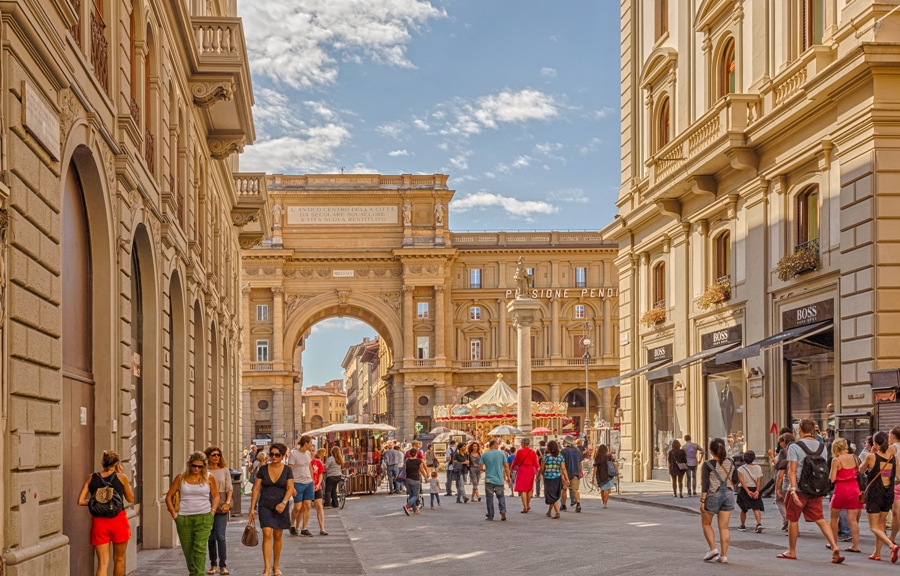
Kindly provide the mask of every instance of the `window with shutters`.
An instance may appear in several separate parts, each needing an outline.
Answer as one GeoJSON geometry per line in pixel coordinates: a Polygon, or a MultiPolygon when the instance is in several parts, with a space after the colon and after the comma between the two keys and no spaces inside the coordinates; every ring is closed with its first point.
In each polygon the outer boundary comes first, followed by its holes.
{"type": "Polygon", "coordinates": [[[818,239],[819,235],[819,193],[818,186],[813,186],[809,187],[797,196],[797,245],[803,245],[818,239]]]}
{"type": "Polygon", "coordinates": [[[825,0],[801,0],[802,51],[804,51],[815,45],[821,45],[823,40],[825,25],[825,0]]]}
{"type": "Polygon", "coordinates": [[[471,269],[470,272],[469,289],[480,289],[482,286],[482,269],[471,269]]]}
{"type": "Polygon", "coordinates": [[[666,268],[665,263],[661,262],[654,267],[653,272],[653,307],[666,309],[666,268]]]}
{"type": "Polygon", "coordinates": [[[470,341],[470,360],[478,361],[483,359],[483,338],[472,338],[470,341]]]}
{"type": "Polygon", "coordinates": [[[670,99],[666,96],[660,104],[657,115],[657,147],[657,151],[665,147],[670,142],[670,133],[671,129],[670,122],[670,99]]]}
{"type": "Polygon", "coordinates": [[[469,317],[471,321],[478,321],[482,319],[482,312],[481,307],[474,306],[470,308],[469,317]]]}
{"type": "Polygon", "coordinates": [[[574,310],[574,317],[577,319],[584,319],[586,316],[585,305],[575,305],[574,310]]]}
{"type": "Polygon", "coordinates": [[[733,38],[727,41],[722,51],[719,67],[719,90],[718,97],[722,97],[736,92],[736,74],[735,43],[733,38]]]}
{"type": "Polygon", "coordinates": [[[715,269],[714,273],[717,281],[721,281],[726,280],[730,273],[731,255],[731,250],[730,233],[726,231],[717,236],[715,240],[715,269]]]}
{"type": "Polygon", "coordinates": [[[575,287],[587,287],[587,268],[583,267],[577,267],[575,270],[575,287]]]}
{"type": "Polygon", "coordinates": [[[268,354],[269,351],[268,340],[256,340],[256,348],[257,352],[256,354],[257,362],[268,362],[269,357],[268,354]]]}

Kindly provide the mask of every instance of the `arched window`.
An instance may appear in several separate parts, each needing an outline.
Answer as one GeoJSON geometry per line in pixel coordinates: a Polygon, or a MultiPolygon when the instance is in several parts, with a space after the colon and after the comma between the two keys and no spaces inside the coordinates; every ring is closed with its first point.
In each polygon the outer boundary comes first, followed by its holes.
{"type": "Polygon", "coordinates": [[[154,138],[152,130],[151,100],[152,96],[151,89],[151,77],[153,54],[154,49],[152,31],[148,23],[146,30],[146,56],[144,60],[144,92],[143,97],[145,127],[144,136],[144,156],[148,171],[153,175],[155,163],[155,149],[154,138]]]}
{"type": "Polygon", "coordinates": [[[663,148],[669,143],[670,137],[670,101],[668,97],[665,97],[659,107],[657,122],[657,151],[663,148]]]}
{"type": "Polygon", "coordinates": [[[665,263],[658,263],[653,270],[653,297],[654,307],[665,308],[666,292],[666,282],[665,263]]]}
{"type": "Polygon", "coordinates": [[[797,196],[797,245],[803,245],[819,239],[819,193],[818,186],[814,185],[806,189],[797,196]]]}
{"type": "Polygon", "coordinates": [[[717,236],[715,240],[715,277],[719,282],[725,279],[730,275],[731,255],[731,249],[730,232],[726,231],[717,236]]]}
{"type": "MultiPolygon", "coordinates": [[[[134,6],[129,16],[129,52],[130,74],[130,93],[133,108],[137,106],[137,70],[136,47],[136,28],[135,24],[136,12],[134,6]]],[[[133,114],[135,122],[139,122],[139,113],[133,114]]]]}
{"type": "Polygon", "coordinates": [[[668,0],[656,0],[656,39],[658,39],[668,32],[668,0]]]}
{"type": "Polygon", "coordinates": [[[736,74],[735,43],[733,38],[727,41],[723,49],[720,63],[719,78],[719,92],[718,96],[722,97],[728,94],[735,93],[736,89],[736,74]]]}
{"type": "Polygon", "coordinates": [[[802,34],[802,48],[804,51],[813,46],[822,44],[825,24],[825,4],[824,0],[802,0],[802,12],[801,16],[802,34]]]}

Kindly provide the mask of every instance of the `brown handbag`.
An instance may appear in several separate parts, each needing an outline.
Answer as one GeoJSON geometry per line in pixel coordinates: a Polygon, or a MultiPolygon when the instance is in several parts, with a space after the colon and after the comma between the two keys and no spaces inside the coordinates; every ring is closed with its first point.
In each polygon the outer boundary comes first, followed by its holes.
{"type": "Polygon", "coordinates": [[[245,546],[252,547],[257,546],[259,542],[259,538],[258,531],[254,523],[251,522],[246,525],[241,538],[241,543],[245,546]]]}

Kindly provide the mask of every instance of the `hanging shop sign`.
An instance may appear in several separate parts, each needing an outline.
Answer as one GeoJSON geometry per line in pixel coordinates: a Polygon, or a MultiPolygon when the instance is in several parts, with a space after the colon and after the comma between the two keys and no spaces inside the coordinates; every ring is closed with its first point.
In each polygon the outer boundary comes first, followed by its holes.
{"type": "Polygon", "coordinates": [[[673,357],[673,344],[667,344],[665,345],[647,349],[647,363],[650,364],[665,360],[671,360],[673,357]]]}
{"type": "Polygon", "coordinates": [[[782,329],[787,330],[796,327],[834,319],[834,299],[829,299],[820,302],[797,308],[784,311],[782,315],[782,329]]]}
{"type": "Polygon", "coordinates": [[[741,343],[742,339],[742,329],[741,325],[737,325],[701,335],[701,346],[702,350],[728,345],[741,343]]]}

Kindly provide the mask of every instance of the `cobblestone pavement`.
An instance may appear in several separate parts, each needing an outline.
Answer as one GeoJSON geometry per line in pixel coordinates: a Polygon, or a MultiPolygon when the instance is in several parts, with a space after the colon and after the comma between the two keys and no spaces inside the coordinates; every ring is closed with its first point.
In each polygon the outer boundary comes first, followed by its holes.
{"type": "MultiPolygon", "coordinates": [[[[721,574],[726,567],[700,561],[706,550],[696,510],[698,499],[673,499],[664,484],[624,485],[621,500],[611,500],[606,510],[593,493],[583,496],[583,513],[564,512],[561,520],[548,519],[543,499],[534,500],[532,513],[522,515],[519,499],[507,497],[508,521],[485,522],[485,503],[455,504],[455,498],[442,498],[443,506],[433,511],[426,507],[419,516],[407,517],[403,512],[404,496],[380,494],[349,498],[343,512],[325,511],[329,537],[287,538],[281,567],[285,576],[308,574],[370,574],[452,576],[468,573],[507,575],[536,574],[548,575],[645,574],[721,574]]],[[[740,574],[777,573],[781,575],[808,574],[820,569],[869,574],[896,573],[900,568],[887,562],[876,563],[866,559],[875,541],[862,522],[861,554],[844,553],[848,560],[843,567],[830,566],[830,554],[816,525],[801,523],[801,536],[798,546],[799,561],[778,560],[775,556],[786,549],[787,537],[780,529],[780,519],[769,498],[763,519],[764,533],[737,532],[738,514],[731,516],[732,540],[727,570],[740,574]]],[[[239,542],[244,523],[239,521],[229,524],[229,567],[236,576],[262,573],[260,549],[242,547],[239,542]]],[[[180,550],[141,552],[137,576],[184,574],[180,550]]]]}

